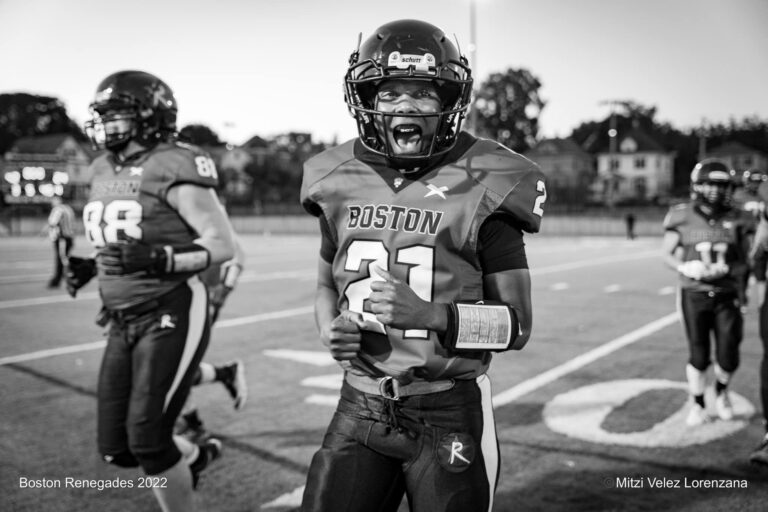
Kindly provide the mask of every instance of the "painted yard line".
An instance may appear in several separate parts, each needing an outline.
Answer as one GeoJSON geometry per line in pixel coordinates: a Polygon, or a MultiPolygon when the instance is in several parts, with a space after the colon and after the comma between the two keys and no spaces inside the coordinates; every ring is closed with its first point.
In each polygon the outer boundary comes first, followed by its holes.
{"type": "Polygon", "coordinates": [[[0,284],[6,284],[21,283],[31,281],[41,281],[45,280],[50,279],[52,273],[45,273],[41,274],[14,275],[10,276],[0,276],[0,284]]]}
{"type": "Polygon", "coordinates": [[[493,408],[508,404],[517,399],[589,364],[662,329],[678,321],[680,315],[675,312],[651,322],[631,332],[619,337],[540,374],[500,393],[493,397],[493,408]]]}
{"type": "MultiPolygon", "coordinates": [[[[580,268],[595,266],[607,263],[616,263],[626,261],[658,256],[658,251],[648,251],[626,256],[617,256],[593,259],[539,268],[531,270],[531,276],[543,275],[580,268]]],[[[60,296],[44,297],[5,301],[0,301],[0,309],[40,305],[61,302],[66,302],[71,300],[68,295],[58,295],[60,296]]],[[[289,277],[300,279],[307,277],[317,270],[301,270],[303,271],[285,272],[275,272],[268,274],[261,274],[262,277],[254,279],[264,281],[271,279],[279,279],[289,277]]],[[[98,294],[95,292],[80,294],[77,299],[91,299],[98,298],[98,294]]]]}
{"type": "Polygon", "coordinates": [[[600,265],[610,263],[615,263],[633,260],[649,258],[651,257],[660,258],[660,250],[649,251],[635,253],[628,255],[611,256],[567,263],[539,268],[533,268],[530,272],[532,276],[537,276],[569,270],[600,265]]]}
{"type": "MultiPolygon", "coordinates": [[[[101,340],[95,342],[68,346],[5,357],[0,358],[0,366],[67,354],[83,352],[101,349],[106,345],[106,340],[101,340]]],[[[214,328],[224,328],[267,321],[312,313],[314,310],[314,306],[306,306],[301,308],[297,308],[261,314],[220,321],[215,324],[214,328]]],[[[222,339],[216,342],[221,343],[222,339]]]]}
{"type": "MultiPolygon", "coordinates": [[[[262,274],[252,273],[245,273],[240,279],[240,283],[249,282],[257,282],[282,279],[304,279],[308,277],[314,277],[316,274],[316,269],[311,270],[285,271],[262,274]]],[[[0,309],[41,305],[62,302],[70,302],[73,300],[67,295],[55,295],[57,296],[42,297],[4,301],[0,301],[0,309]]],[[[98,292],[78,293],[77,300],[90,300],[99,298],[98,292]]]]}
{"type": "MultiPolygon", "coordinates": [[[[297,279],[314,278],[316,275],[316,270],[306,270],[302,271],[296,271],[276,272],[267,274],[263,274],[252,271],[247,271],[242,274],[239,280],[240,283],[245,282],[253,282],[266,281],[276,279],[288,279],[292,278],[297,279]]],[[[51,276],[50,272],[41,274],[33,274],[4,276],[0,276],[0,284],[7,284],[22,283],[32,281],[43,281],[48,280],[51,276]]]]}

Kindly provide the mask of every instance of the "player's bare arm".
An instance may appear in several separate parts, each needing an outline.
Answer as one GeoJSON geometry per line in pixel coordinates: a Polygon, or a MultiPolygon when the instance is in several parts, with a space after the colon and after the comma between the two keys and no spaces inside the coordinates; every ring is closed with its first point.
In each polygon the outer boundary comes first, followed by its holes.
{"type": "Polygon", "coordinates": [[[194,242],[209,251],[211,264],[219,263],[232,259],[235,254],[235,245],[232,235],[233,231],[221,205],[212,189],[189,184],[180,184],[169,189],[167,200],[178,211],[180,215],[200,236],[194,242]]]}

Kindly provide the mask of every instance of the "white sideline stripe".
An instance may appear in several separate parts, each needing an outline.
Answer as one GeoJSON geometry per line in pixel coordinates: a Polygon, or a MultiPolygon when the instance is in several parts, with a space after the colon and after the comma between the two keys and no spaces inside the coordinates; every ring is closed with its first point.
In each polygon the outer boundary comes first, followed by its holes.
{"type": "MultiPolygon", "coordinates": [[[[654,257],[658,257],[658,251],[647,251],[625,256],[613,256],[586,260],[551,266],[530,270],[532,276],[544,275],[557,272],[611,263],[654,257]]],[[[57,296],[5,301],[0,301],[0,309],[5,309],[15,307],[33,306],[61,302],[66,302],[72,300],[67,294],[57,296]]],[[[252,278],[245,275],[241,278],[242,282],[264,281],[272,279],[292,278],[303,279],[316,275],[316,270],[302,270],[304,271],[278,272],[266,274],[258,274],[252,278]]],[[[97,292],[78,294],[78,300],[99,298],[97,292]]]]}
{"type": "Polygon", "coordinates": [[[660,330],[679,320],[679,312],[674,312],[647,324],[633,331],[612,340],[590,351],[580,355],[562,364],[510,388],[493,397],[494,408],[508,404],[516,399],[548,384],[593,362],[660,330]]]}
{"type": "Polygon", "coordinates": [[[535,268],[530,270],[530,275],[535,276],[544,275],[557,272],[593,266],[609,263],[615,263],[632,260],[649,258],[650,257],[660,258],[660,252],[657,250],[652,251],[648,251],[635,253],[631,255],[611,256],[567,263],[540,268],[535,268]]]}
{"type": "MultiPolygon", "coordinates": [[[[27,361],[40,359],[73,353],[84,352],[103,348],[106,344],[106,340],[100,340],[95,342],[68,346],[59,348],[39,351],[0,358],[0,366],[27,361]]],[[[304,307],[285,310],[220,321],[215,324],[214,328],[222,328],[242,325],[251,323],[255,323],[310,313],[314,311],[314,306],[308,306],[304,307]]]]}
{"type": "Polygon", "coordinates": [[[101,349],[107,345],[104,339],[99,341],[69,346],[17,355],[0,358],[0,366],[50,357],[72,353],[82,352],[101,349]]]}

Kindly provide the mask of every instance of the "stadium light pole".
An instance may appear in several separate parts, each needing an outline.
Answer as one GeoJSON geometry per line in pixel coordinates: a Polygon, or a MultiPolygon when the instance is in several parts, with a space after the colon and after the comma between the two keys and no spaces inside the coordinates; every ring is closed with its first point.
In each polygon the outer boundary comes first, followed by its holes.
{"type": "MultiPolygon", "coordinates": [[[[469,17],[470,23],[470,41],[469,45],[470,55],[470,60],[471,68],[475,75],[473,78],[476,85],[477,75],[477,61],[476,28],[476,0],[469,0],[470,13],[469,17]]],[[[473,135],[477,135],[477,113],[474,104],[476,87],[474,85],[473,88],[472,101],[470,105],[469,119],[470,131],[473,135]]]]}

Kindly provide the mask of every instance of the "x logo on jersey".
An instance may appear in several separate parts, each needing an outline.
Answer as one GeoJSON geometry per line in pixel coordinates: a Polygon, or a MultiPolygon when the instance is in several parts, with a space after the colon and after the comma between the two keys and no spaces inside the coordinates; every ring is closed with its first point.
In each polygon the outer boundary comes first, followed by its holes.
{"type": "Polygon", "coordinates": [[[432,184],[428,184],[427,187],[430,191],[423,197],[429,197],[433,195],[437,195],[443,199],[447,199],[444,193],[449,190],[447,186],[438,187],[432,184]]]}

